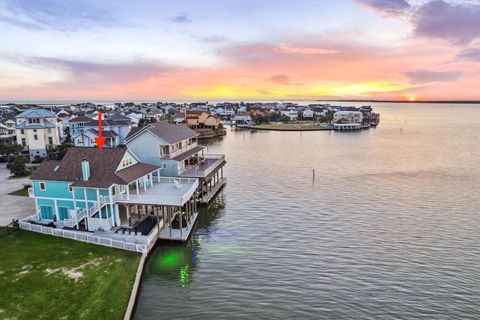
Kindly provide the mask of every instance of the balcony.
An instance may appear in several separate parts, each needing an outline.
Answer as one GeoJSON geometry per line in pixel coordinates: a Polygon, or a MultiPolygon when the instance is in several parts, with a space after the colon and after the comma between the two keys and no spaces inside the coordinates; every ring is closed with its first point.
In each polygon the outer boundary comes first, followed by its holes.
{"type": "Polygon", "coordinates": [[[220,166],[225,162],[225,155],[221,154],[205,154],[202,161],[194,165],[186,166],[184,170],[179,176],[186,177],[191,177],[204,178],[213,172],[220,166]]]}
{"type": "Polygon", "coordinates": [[[183,206],[193,195],[198,186],[198,180],[191,178],[183,178],[161,177],[159,182],[157,179],[153,179],[153,185],[148,187],[149,188],[139,190],[138,194],[132,193],[136,191],[131,190],[127,193],[123,193],[113,196],[113,201],[118,203],[139,204],[159,205],[178,206],[183,206]]]}
{"type": "Polygon", "coordinates": [[[186,152],[196,148],[200,150],[204,148],[199,146],[198,146],[196,142],[195,142],[188,145],[187,146],[172,152],[169,152],[165,153],[165,158],[168,159],[173,159],[174,161],[174,158],[186,152]]]}

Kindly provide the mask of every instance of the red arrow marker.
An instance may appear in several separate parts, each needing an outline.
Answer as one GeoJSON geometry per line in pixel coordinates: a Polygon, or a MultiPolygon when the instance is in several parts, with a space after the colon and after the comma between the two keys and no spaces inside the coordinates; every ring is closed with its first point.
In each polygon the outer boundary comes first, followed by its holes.
{"type": "Polygon", "coordinates": [[[106,142],[106,138],[102,136],[102,112],[99,112],[98,115],[98,137],[95,138],[95,141],[99,149],[102,149],[105,142],[106,142]]]}

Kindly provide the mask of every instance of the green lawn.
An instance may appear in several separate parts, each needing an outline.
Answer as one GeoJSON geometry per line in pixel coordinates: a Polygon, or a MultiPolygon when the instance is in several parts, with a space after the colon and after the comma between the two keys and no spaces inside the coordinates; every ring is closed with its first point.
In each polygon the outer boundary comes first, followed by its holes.
{"type": "Polygon", "coordinates": [[[307,131],[312,130],[310,131],[325,130],[329,130],[329,128],[324,126],[320,126],[316,123],[312,122],[290,122],[292,123],[272,124],[263,124],[255,125],[250,128],[254,129],[267,130],[294,131],[307,131]]]}
{"type": "Polygon", "coordinates": [[[0,319],[122,319],[128,302],[141,254],[31,232],[21,230],[5,236],[5,230],[0,230],[0,319]]]}
{"type": "Polygon", "coordinates": [[[28,198],[28,189],[26,189],[22,188],[22,189],[17,190],[9,193],[9,195],[23,196],[27,196],[28,198]]]}

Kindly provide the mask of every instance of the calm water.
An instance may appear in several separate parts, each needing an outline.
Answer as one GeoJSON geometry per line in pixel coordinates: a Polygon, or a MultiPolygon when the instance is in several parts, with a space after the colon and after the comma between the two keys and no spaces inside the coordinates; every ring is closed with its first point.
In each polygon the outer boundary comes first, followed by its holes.
{"type": "Polygon", "coordinates": [[[376,104],[375,109],[383,115],[379,128],[353,133],[323,132],[229,132],[225,139],[208,144],[208,151],[226,153],[228,184],[213,207],[203,211],[194,237],[187,246],[162,245],[157,247],[147,262],[136,314],[137,319],[338,319],[480,319],[480,105],[376,104]],[[316,174],[312,181],[312,168],[316,174]]]}

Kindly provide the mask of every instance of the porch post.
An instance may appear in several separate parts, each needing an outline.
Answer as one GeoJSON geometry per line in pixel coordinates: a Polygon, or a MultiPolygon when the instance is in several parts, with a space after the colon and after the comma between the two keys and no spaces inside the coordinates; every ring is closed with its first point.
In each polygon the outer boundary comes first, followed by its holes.
{"type": "Polygon", "coordinates": [[[60,221],[58,212],[58,208],[57,199],[54,199],[54,213],[56,217],[56,221],[58,222],[60,221]]]}
{"type": "Polygon", "coordinates": [[[74,206],[75,215],[76,221],[76,226],[78,230],[79,228],[78,215],[76,199],[75,194],[75,190],[72,186],[72,194],[74,206]]]}
{"type": "Polygon", "coordinates": [[[97,201],[99,209],[99,219],[103,218],[101,216],[101,210],[100,195],[99,189],[96,189],[97,199],[97,201]]]}
{"type": "Polygon", "coordinates": [[[143,183],[144,191],[146,191],[146,190],[147,178],[146,180],[144,176],[143,178],[143,183]]]}
{"type": "Polygon", "coordinates": [[[157,182],[160,183],[160,169],[157,169],[157,182]]]}
{"type": "Polygon", "coordinates": [[[130,200],[130,199],[129,184],[127,184],[126,192],[127,194],[127,199],[130,200]]]}
{"type": "Polygon", "coordinates": [[[127,204],[125,206],[126,209],[127,221],[130,221],[130,206],[131,205],[127,204]]]}
{"type": "Polygon", "coordinates": [[[115,219],[114,208],[112,198],[113,194],[112,191],[112,187],[109,187],[109,191],[110,205],[110,209],[112,224],[114,226],[116,226],[115,219]]]}
{"type": "Polygon", "coordinates": [[[183,231],[182,233],[183,226],[182,222],[183,212],[183,207],[179,207],[180,211],[179,209],[179,219],[180,233],[180,237],[183,237],[183,231]]]}
{"type": "Polygon", "coordinates": [[[136,183],[136,194],[139,195],[139,183],[137,178],[136,183]]]}

